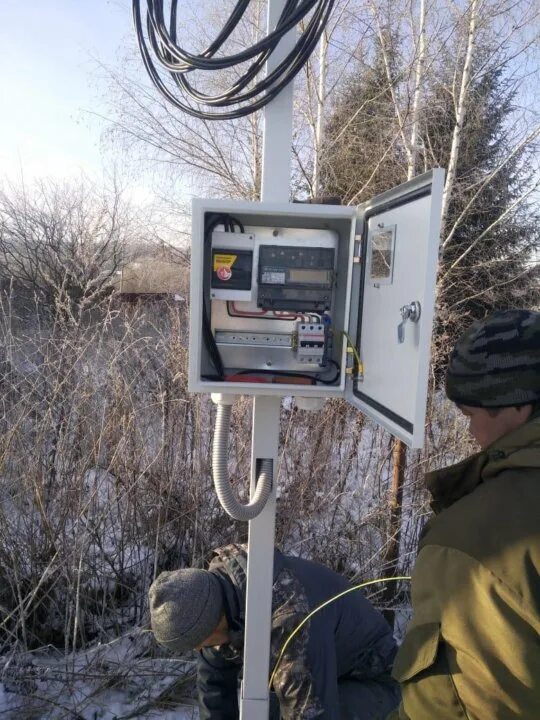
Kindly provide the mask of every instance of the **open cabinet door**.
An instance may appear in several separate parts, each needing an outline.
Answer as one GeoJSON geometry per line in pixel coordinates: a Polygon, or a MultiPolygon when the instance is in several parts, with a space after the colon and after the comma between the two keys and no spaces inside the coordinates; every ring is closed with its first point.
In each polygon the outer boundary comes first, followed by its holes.
{"type": "Polygon", "coordinates": [[[354,341],[362,362],[360,377],[349,378],[346,395],[349,402],[412,447],[419,448],[423,445],[436,276],[438,261],[444,170],[435,169],[376,197],[358,208],[358,231],[360,235],[359,259],[354,266],[349,334],[354,341]]]}

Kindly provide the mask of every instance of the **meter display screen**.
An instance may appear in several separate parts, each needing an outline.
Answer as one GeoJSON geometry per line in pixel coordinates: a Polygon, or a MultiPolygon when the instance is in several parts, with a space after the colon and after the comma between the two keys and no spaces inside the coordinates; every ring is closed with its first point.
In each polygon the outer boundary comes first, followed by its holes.
{"type": "Polygon", "coordinates": [[[289,282],[294,283],[301,283],[314,284],[329,287],[331,283],[331,272],[327,270],[310,270],[290,269],[288,276],[289,282]]]}

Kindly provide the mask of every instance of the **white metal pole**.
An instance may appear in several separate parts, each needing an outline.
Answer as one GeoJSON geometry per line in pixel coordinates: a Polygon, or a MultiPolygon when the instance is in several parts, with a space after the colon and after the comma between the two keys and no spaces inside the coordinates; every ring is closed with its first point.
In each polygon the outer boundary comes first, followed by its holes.
{"type": "Polygon", "coordinates": [[[269,705],[268,690],[270,651],[273,558],[275,527],[277,472],[279,438],[280,398],[272,396],[258,396],[254,398],[253,417],[252,462],[252,491],[258,458],[269,458],[273,459],[274,482],[272,492],[262,513],[249,523],[248,562],[248,569],[244,650],[244,673],[243,678],[240,716],[242,720],[268,720],[269,705]]]}
{"type": "MultiPolygon", "coordinates": [[[[269,710],[268,682],[269,678],[273,561],[275,529],[276,495],[279,440],[280,398],[272,396],[255,397],[253,407],[251,493],[254,492],[258,459],[272,458],[274,483],[271,495],[263,512],[249,524],[246,617],[242,692],[240,702],[240,720],[268,720],[269,710]]],[[[293,89],[291,82],[264,110],[263,166],[262,171],[262,201],[289,202],[292,136],[293,89]]],[[[277,66],[294,45],[296,31],[291,31],[282,40],[267,62],[267,73],[277,66]]],[[[268,32],[274,28],[285,5],[285,0],[268,0],[268,32]]]]}
{"type": "MultiPolygon", "coordinates": [[[[263,159],[261,201],[289,202],[290,189],[290,173],[293,125],[292,121],[293,111],[293,84],[292,82],[280,92],[276,98],[265,107],[264,115],[263,159]]],[[[270,57],[267,64],[267,73],[274,69],[294,47],[296,36],[296,30],[291,30],[281,41],[270,57]]],[[[274,28],[285,5],[285,0],[268,0],[268,32],[274,28]]]]}

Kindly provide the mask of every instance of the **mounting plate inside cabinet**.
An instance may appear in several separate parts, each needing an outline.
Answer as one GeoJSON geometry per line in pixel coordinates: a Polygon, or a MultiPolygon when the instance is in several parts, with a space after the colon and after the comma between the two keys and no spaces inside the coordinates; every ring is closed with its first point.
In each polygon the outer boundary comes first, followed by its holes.
{"type": "Polygon", "coordinates": [[[334,248],[295,246],[261,245],[259,251],[257,306],[265,310],[290,310],[298,312],[314,312],[321,313],[330,309],[334,279],[335,252],[334,248]]]}

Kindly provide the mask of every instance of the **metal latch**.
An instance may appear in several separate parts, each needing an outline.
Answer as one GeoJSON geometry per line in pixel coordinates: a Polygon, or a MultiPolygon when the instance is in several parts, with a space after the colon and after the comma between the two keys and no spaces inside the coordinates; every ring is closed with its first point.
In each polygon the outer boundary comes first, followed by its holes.
{"type": "Polygon", "coordinates": [[[412,302],[401,307],[400,311],[402,319],[398,326],[398,342],[403,344],[405,337],[405,325],[408,320],[415,323],[419,321],[421,314],[421,305],[419,301],[412,301],[412,302]]]}

